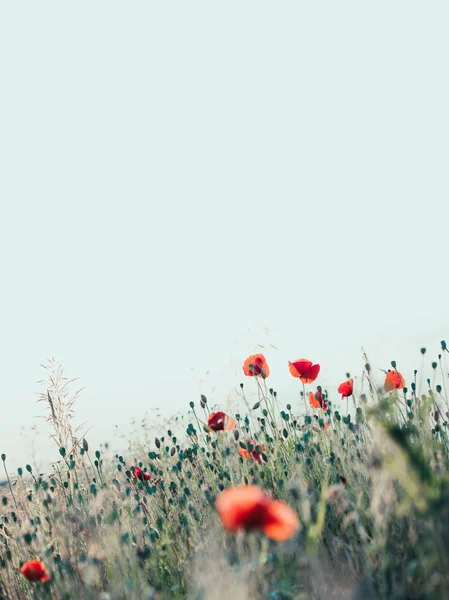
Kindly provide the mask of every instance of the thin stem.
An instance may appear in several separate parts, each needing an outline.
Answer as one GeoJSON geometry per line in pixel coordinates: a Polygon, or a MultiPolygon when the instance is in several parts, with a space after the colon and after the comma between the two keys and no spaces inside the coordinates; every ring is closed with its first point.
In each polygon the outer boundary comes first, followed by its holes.
{"type": "Polygon", "coordinates": [[[304,382],[302,382],[303,392],[304,401],[305,409],[305,414],[308,416],[309,413],[306,399],[306,395],[305,386],[304,382]]]}
{"type": "Polygon", "coordinates": [[[11,493],[16,509],[18,509],[18,507],[16,499],[13,492],[12,487],[8,473],[6,467],[6,457],[4,453],[2,456],[2,458],[3,464],[9,487],[11,493]]]}

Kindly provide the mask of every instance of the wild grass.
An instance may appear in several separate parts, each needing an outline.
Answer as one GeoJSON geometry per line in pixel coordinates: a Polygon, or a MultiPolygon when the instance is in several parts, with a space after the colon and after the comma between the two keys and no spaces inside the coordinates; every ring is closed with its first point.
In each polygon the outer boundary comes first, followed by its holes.
{"type": "MultiPolygon", "coordinates": [[[[298,388],[298,396],[285,405],[265,379],[247,377],[241,387],[242,406],[247,406],[245,389],[256,385],[260,400],[244,414],[233,414],[238,426],[231,432],[216,432],[204,429],[210,409],[204,396],[190,406],[188,426],[165,429],[140,455],[105,457],[100,449],[93,449],[71,425],[76,396],[59,365],[52,361],[41,399],[46,404],[59,459],[50,474],[37,473],[29,463],[15,474],[8,473],[6,455],[1,455],[10,483],[2,490],[0,523],[0,597],[12,599],[191,599],[196,600],[303,599],[380,599],[413,598],[446,599],[449,595],[449,458],[447,425],[449,410],[444,384],[446,377],[441,355],[432,366],[435,378],[419,382],[416,371],[408,387],[387,393],[377,385],[367,358],[362,376],[364,390],[350,398],[350,413],[339,397],[328,399],[327,411],[304,409],[305,389],[298,388]],[[233,534],[223,532],[213,501],[223,488],[243,483],[256,483],[274,497],[285,500],[297,512],[302,526],[296,536],[281,544],[252,531],[233,534]],[[45,562],[52,579],[45,583],[27,581],[18,571],[25,561],[37,558],[45,562]],[[265,447],[263,461],[243,459],[238,452],[251,439],[265,447]],[[140,481],[132,472],[138,466],[152,478],[140,481]]],[[[442,341],[442,354],[448,350],[442,341]]]]}

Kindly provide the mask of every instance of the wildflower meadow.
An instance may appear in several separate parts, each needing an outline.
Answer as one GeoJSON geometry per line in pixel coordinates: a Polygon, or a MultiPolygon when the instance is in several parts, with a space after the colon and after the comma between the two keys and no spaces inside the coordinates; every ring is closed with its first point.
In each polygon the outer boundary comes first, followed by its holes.
{"type": "Polygon", "coordinates": [[[45,404],[55,446],[55,463],[48,473],[39,473],[31,463],[11,473],[6,453],[1,455],[4,470],[0,519],[0,598],[64,600],[248,599],[445,599],[449,597],[449,475],[447,369],[447,345],[442,340],[440,355],[431,358],[423,347],[421,360],[430,362],[432,377],[425,379],[418,370],[404,373],[394,359],[386,373],[374,372],[366,355],[357,375],[348,374],[335,383],[335,396],[320,385],[320,357],[298,358],[285,365],[284,376],[297,379],[297,393],[291,398],[281,398],[270,385],[270,359],[261,353],[242,358],[241,380],[234,383],[239,389],[239,412],[231,412],[227,406],[211,406],[205,395],[191,401],[183,418],[172,419],[151,442],[134,440],[125,454],[105,455],[104,448],[92,448],[87,437],[72,426],[78,394],[57,361],[50,362],[40,401],[45,404]]]}

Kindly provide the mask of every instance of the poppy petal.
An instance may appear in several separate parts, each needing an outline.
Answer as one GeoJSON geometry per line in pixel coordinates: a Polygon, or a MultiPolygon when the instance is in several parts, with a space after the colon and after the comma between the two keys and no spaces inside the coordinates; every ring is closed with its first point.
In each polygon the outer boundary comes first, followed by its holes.
{"type": "Polygon", "coordinates": [[[313,392],[309,392],[309,402],[312,408],[320,408],[321,406],[319,400],[316,398],[314,393],[313,392]]]}
{"type": "Polygon", "coordinates": [[[343,397],[348,397],[352,395],[353,393],[353,379],[349,379],[349,380],[344,382],[339,386],[337,391],[340,395],[341,393],[343,397]]]}
{"type": "Polygon", "coordinates": [[[233,430],[236,426],[236,421],[233,419],[227,416],[225,420],[224,429],[224,430],[229,431],[233,430]]]}
{"type": "Polygon", "coordinates": [[[301,378],[304,383],[311,383],[316,380],[320,371],[320,366],[319,364],[315,364],[310,367],[304,374],[304,378],[301,378]]]}
{"type": "Polygon", "coordinates": [[[258,376],[264,379],[268,377],[270,373],[270,370],[264,355],[259,353],[254,355],[249,356],[244,362],[243,367],[244,374],[247,376],[258,376]]]}
{"type": "Polygon", "coordinates": [[[251,457],[250,453],[245,449],[241,447],[239,447],[238,451],[241,457],[246,459],[250,459],[251,457]]]}
{"type": "Polygon", "coordinates": [[[289,366],[290,372],[293,377],[299,378],[312,367],[312,362],[306,359],[299,359],[293,362],[289,362],[289,366]]]}
{"type": "Polygon", "coordinates": [[[386,375],[384,386],[384,391],[389,392],[395,389],[402,389],[406,386],[405,380],[401,373],[395,370],[390,370],[386,375]]]}
{"type": "Polygon", "coordinates": [[[215,502],[217,511],[224,528],[230,531],[235,531],[243,528],[253,512],[266,505],[267,498],[263,491],[257,485],[240,485],[225,489],[218,495],[215,502]]]}
{"type": "Polygon", "coordinates": [[[300,524],[299,519],[295,511],[285,502],[277,500],[272,500],[269,505],[267,510],[268,518],[268,522],[264,525],[263,530],[264,534],[271,539],[277,541],[285,541],[291,538],[298,531],[300,524]]]}

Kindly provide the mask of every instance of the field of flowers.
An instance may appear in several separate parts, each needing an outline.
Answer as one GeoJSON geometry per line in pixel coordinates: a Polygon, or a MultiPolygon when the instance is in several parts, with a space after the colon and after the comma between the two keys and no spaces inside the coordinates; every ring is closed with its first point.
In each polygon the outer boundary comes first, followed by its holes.
{"type": "Polygon", "coordinates": [[[133,445],[126,456],[105,457],[103,449],[92,449],[87,440],[71,427],[76,395],[58,363],[51,363],[41,400],[48,407],[48,418],[59,453],[53,472],[41,475],[29,464],[10,474],[5,453],[2,457],[6,481],[1,493],[0,530],[0,599],[107,600],[190,599],[194,600],[305,599],[447,599],[449,595],[449,479],[447,370],[445,361],[448,348],[443,340],[440,355],[431,363],[433,377],[423,380],[419,373],[401,373],[394,360],[379,382],[367,358],[356,386],[349,373],[338,385],[338,395],[331,397],[319,384],[320,365],[304,358],[289,362],[284,373],[298,380],[298,394],[286,404],[270,386],[270,367],[262,353],[244,360],[240,388],[241,414],[229,414],[225,407],[209,407],[206,396],[191,402],[187,420],[176,420],[149,444],[133,445]],[[248,404],[248,386],[259,395],[256,403],[248,404]]]}

